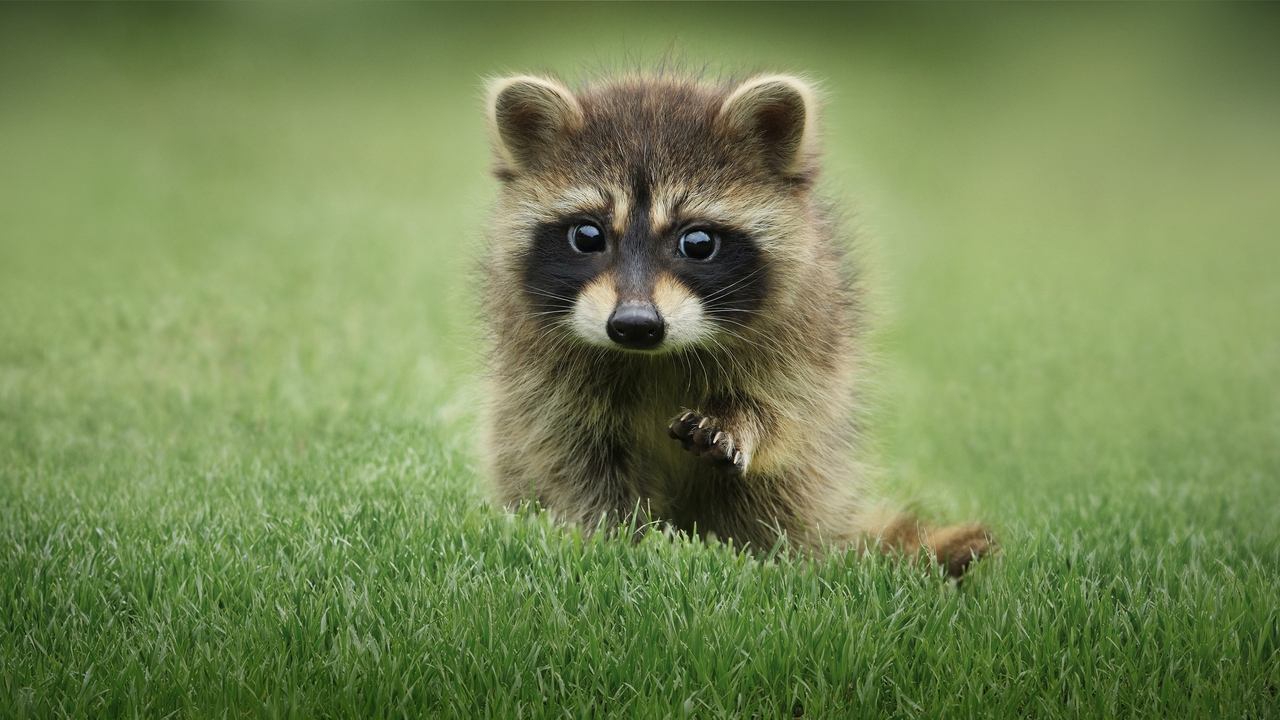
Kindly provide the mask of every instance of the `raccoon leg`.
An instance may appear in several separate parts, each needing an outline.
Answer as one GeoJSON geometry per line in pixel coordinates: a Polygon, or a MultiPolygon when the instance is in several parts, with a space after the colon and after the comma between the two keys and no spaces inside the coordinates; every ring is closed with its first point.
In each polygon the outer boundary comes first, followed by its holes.
{"type": "Polygon", "coordinates": [[[967,524],[949,526],[930,531],[926,541],[926,546],[951,577],[960,577],[965,573],[972,562],[993,552],[997,547],[989,530],[981,524],[971,523],[967,524]]]}
{"type": "Polygon", "coordinates": [[[648,504],[642,499],[629,470],[631,463],[628,445],[620,440],[596,437],[575,446],[571,455],[561,456],[551,475],[553,479],[544,495],[549,508],[558,518],[580,526],[587,532],[606,531],[620,531],[629,526],[633,528],[637,537],[643,533],[650,516],[648,504]]]}
{"type": "Polygon", "coordinates": [[[776,493],[768,491],[772,479],[747,477],[709,472],[697,482],[690,485],[677,506],[673,510],[671,519],[676,527],[706,539],[730,543],[736,548],[763,555],[773,549],[781,536],[795,537],[793,522],[795,514],[776,493]]]}
{"type": "Polygon", "coordinates": [[[971,563],[994,552],[997,546],[989,529],[977,523],[955,525],[938,528],[930,528],[912,515],[899,515],[868,534],[868,544],[885,553],[922,554],[942,566],[950,577],[959,578],[966,572],[971,563]]]}
{"type": "Polygon", "coordinates": [[[715,465],[737,474],[745,472],[749,459],[749,455],[731,431],[710,417],[686,409],[669,424],[668,433],[671,438],[679,441],[685,449],[715,465]]]}
{"type": "Polygon", "coordinates": [[[586,532],[631,533],[636,540],[642,537],[648,527],[650,514],[647,504],[628,488],[626,483],[617,476],[583,477],[581,482],[575,483],[576,489],[567,513],[554,513],[559,517],[579,526],[586,532]]]}
{"type": "MultiPolygon", "coordinates": [[[[546,435],[521,436],[516,442],[496,443],[495,473],[498,493],[504,505],[512,510],[531,503],[549,513],[556,521],[576,525],[589,533],[599,530],[612,531],[631,524],[641,529],[649,520],[649,507],[643,502],[629,473],[630,457],[628,444],[614,433],[593,434],[577,432],[578,440],[570,444],[555,442],[546,435]]],[[[563,425],[582,425],[576,422],[563,425]]]]}

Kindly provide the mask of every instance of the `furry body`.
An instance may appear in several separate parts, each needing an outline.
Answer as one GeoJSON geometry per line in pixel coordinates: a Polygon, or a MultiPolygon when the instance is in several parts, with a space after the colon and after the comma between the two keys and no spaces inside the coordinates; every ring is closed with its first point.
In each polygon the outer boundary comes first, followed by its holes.
{"type": "MultiPolygon", "coordinates": [[[[487,454],[498,499],[509,507],[534,501],[559,519],[589,528],[633,520],[654,521],[758,550],[771,548],[784,532],[792,544],[814,552],[887,537],[868,517],[853,445],[859,350],[858,295],[830,211],[811,190],[817,170],[816,103],[807,85],[794,77],[770,76],[723,84],[667,76],[633,76],[602,82],[574,92],[554,81],[523,76],[500,81],[491,88],[490,115],[502,188],[494,216],[484,296],[491,337],[491,401],[487,454]],[[659,344],[636,350],[620,321],[630,311],[641,313],[659,344]],[[714,256],[697,259],[685,250],[703,251],[714,244],[714,256]]],[[[887,542],[909,535],[900,519],[887,542]]],[[[929,534],[912,523],[920,542],[929,534]]]]}

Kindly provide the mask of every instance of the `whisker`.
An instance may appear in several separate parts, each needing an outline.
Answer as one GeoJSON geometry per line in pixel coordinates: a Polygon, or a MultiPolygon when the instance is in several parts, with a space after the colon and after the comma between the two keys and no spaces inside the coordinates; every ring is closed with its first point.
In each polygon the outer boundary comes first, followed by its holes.
{"type": "Polygon", "coordinates": [[[575,299],[570,297],[560,295],[526,285],[522,285],[523,289],[531,294],[558,300],[571,304],[575,302],[575,299]]]}
{"type": "Polygon", "coordinates": [[[692,354],[694,359],[698,362],[704,376],[704,387],[710,388],[711,382],[706,367],[701,358],[701,353],[696,351],[696,348],[692,354]]]}
{"type": "Polygon", "coordinates": [[[713,336],[708,339],[717,346],[736,374],[742,375],[746,374],[734,355],[717,339],[713,336]]]}
{"type": "Polygon", "coordinates": [[[706,298],[703,303],[710,303],[732,291],[759,274],[766,268],[760,267],[737,281],[719,290],[706,298]]]}
{"type": "Polygon", "coordinates": [[[780,341],[760,334],[756,329],[743,323],[728,319],[722,318],[715,321],[720,327],[721,331],[736,339],[747,343],[763,350],[772,350],[781,354],[785,354],[787,348],[780,341]],[[753,340],[742,333],[735,332],[723,324],[738,326],[749,332],[761,341],[763,345],[753,340]]]}

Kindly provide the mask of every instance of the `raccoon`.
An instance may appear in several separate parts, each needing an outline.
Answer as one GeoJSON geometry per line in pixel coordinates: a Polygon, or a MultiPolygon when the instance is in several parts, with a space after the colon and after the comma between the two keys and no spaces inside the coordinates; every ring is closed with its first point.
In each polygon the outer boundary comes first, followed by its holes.
{"type": "Polygon", "coordinates": [[[660,73],[627,75],[598,80],[575,91],[554,78],[511,76],[489,84],[488,117],[500,186],[484,268],[483,303],[488,332],[490,399],[486,455],[497,499],[509,508],[535,503],[559,520],[586,528],[662,526],[764,552],[780,543],[815,554],[834,549],[927,550],[955,576],[992,546],[987,530],[978,524],[931,530],[908,516],[875,521],[855,453],[855,400],[860,379],[859,296],[831,208],[813,189],[819,166],[818,101],[808,82],[778,73],[725,82],[660,73]]]}

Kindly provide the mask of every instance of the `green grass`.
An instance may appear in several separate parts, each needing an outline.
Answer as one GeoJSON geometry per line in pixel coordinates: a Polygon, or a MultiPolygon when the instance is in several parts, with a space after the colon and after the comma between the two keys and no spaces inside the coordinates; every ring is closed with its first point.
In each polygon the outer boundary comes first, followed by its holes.
{"type": "Polygon", "coordinates": [[[415,7],[0,8],[0,716],[732,716],[1275,717],[1280,715],[1280,118],[1278,13],[1261,6],[415,7]],[[479,353],[466,270],[486,238],[487,162],[478,78],[504,70],[579,69],[676,47],[692,61],[806,71],[826,82],[829,192],[856,210],[876,306],[872,458],[888,495],[945,520],[986,519],[1005,545],[960,588],[883,560],[757,561],[700,543],[588,541],[536,518],[509,519],[486,506],[475,443],[479,353]]]}

